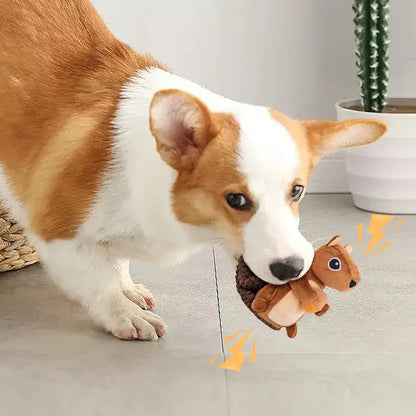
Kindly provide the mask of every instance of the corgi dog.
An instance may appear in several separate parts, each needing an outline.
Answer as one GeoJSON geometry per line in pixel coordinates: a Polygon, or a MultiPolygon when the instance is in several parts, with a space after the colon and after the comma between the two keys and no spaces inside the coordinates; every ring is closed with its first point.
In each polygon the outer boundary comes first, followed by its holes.
{"type": "Polygon", "coordinates": [[[111,33],[88,0],[8,0],[0,2],[0,200],[24,227],[52,278],[68,295],[82,303],[97,324],[120,339],[155,340],[166,332],[164,320],[149,310],[154,306],[154,298],[142,285],[133,283],[129,273],[129,259],[160,263],[176,263],[202,246],[220,240],[233,257],[243,257],[252,271],[267,283],[281,284],[303,276],[312,264],[314,250],[299,230],[298,206],[304,195],[310,172],[323,155],[345,148],[373,143],[385,133],[386,125],[380,121],[360,119],[340,122],[295,120],[270,108],[240,103],[223,97],[172,73],[152,57],[139,55],[111,33]]]}

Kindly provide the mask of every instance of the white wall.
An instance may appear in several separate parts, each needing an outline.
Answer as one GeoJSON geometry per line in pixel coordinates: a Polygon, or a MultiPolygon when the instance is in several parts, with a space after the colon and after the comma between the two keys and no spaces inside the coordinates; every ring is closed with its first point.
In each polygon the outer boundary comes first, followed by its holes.
{"type": "MultiPolygon", "coordinates": [[[[142,53],[148,52],[167,65],[175,72],[222,94],[241,101],[270,106],[298,118],[335,118],[333,103],[339,99],[359,96],[358,83],[355,76],[352,1],[346,0],[121,0],[94,0],[94,4],[116,35],[142,53]]],[[[391,96],[416,96],[416,0],[391,0],[391,96]]],[[[313,178],[310,190],[329,192],[347,190],[341,155],[322,161],[313,178]]]]}

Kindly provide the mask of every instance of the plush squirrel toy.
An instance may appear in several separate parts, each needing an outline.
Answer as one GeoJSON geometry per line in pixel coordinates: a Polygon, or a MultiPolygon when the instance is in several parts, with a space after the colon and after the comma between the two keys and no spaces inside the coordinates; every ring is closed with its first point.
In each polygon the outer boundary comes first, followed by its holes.
{"type": "Polygon", "coordinates": [[[323,290],[326,286],[341,291],[347,291],[356,286],[361,280],[358,269],[351,256],[352,247],[348,245],[344,247],[340,244],[342,237],[336,236],[328,244],[321,247],[315,251],[315,256],[310,270],[300,279],[281,285],[267,284],[252,273],[241,257],[237,267],[236,279],[237,283],[237,289],[243,301],[256,316],[270,327],[278,330],[286,326],[287,335],[293,339],[297,333],[297,322],[307,313],[314,313],[319,317],[328,311],[327,296],[323,290]]]}

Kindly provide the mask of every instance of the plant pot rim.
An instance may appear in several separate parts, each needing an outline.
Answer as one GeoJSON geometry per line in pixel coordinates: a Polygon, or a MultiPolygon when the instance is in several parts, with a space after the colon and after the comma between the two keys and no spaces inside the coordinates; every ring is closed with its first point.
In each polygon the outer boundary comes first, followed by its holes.
{"type": "MultiPolygon", "coordinates": [[[[363,115],[371,117],[371,118],[376,117],[395,117],[415,117],[416,113],[385,113],[369,112],[361,110],[357,110],[348,108],[348,106],[357,105],[361,105],[361,100],[357,98],[353,99],[346,99],[338,101],[335,104],[336,107],[340,108],[344,111],[357,115],[363,115]]],[[[409,105],[416,106],[416,98],[410,97],[393,97],[388,99],[388,104],[397,105],[409,105]]]]}

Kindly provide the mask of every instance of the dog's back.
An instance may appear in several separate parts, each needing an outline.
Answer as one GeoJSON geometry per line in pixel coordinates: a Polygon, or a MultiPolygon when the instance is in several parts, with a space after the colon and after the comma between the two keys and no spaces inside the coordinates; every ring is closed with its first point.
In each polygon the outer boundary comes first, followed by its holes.
{"type": "MultiPolygon", "coordinates": [[[[10,183],[14,193],[27,215],[27,221],[35,232],[45,240],[71,237],[85,217],[106,165],[111,157],[112,124],[121,88],[137,70],[151,65],[158,66],[152,59],[140,56],[113,36],[88,0],[9,0],[0,3],[0,173],[7,178],[1,178],[0,197],[10,203],[10,195],[5,195],[5,182],[10,183]]],[[[19,210],[12,207],[16,214],[19,210]]]]}
{"type": "MultiPolygon", "coordinates": [[[[16,122],[20,122],[22,116],[30,115],[35,118],[41,110],[45,119],[46,112],[55,109],[57,105],[64,106],[64,95],[76,87],[73,83],[80,74],[70,73],[67,69],[76,69],[83,60],[91,59],[91,50],[115,43],[114,38],[87,0],[38,0],[34,1],[18,0],[9,0],[0,3],[0,116],[0,120],[13,132],[16,128],[16,122]],[[60,97],[60,101],[51,103],[50,99],[60,97]],[[44,110],[45,105],[50,108],[44,110]]],[[[7,139],[3,133],[1,139],[7,139]]],[[[78,73],[83,69],[77,69],[78,73]]]]}

